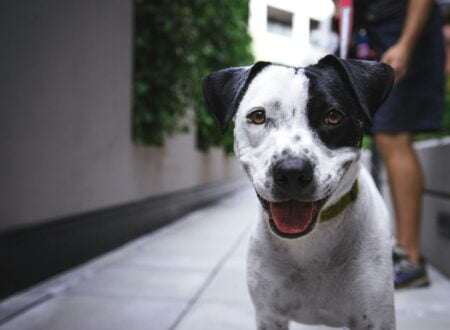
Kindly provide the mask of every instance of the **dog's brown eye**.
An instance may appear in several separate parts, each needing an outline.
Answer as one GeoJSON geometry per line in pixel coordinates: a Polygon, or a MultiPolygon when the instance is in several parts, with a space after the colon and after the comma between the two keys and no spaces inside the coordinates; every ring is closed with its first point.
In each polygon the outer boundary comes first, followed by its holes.
{"type": "Polygon", "coordinates": [[[338,125],[343,120],[344,116],[340,111],[334,110],[330,110],[326,115],[325,119],[325,123],[328,125],[338,125]]]}
{"type": "Polygon", "coordinates": [[[250,113],[247,117],[251,122],[252,123],[258,125],[264,124],[266,121],[265,111],[261,109],[259,109],[250,113]]]}

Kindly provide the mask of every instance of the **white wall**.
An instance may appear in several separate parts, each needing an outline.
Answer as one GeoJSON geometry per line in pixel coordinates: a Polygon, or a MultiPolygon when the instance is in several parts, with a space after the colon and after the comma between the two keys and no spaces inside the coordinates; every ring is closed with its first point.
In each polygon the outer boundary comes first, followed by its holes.
{"type": "Polygon", "coordinates": [[[279,63],[296,66],[302,66],[312,63],[329,52],[327,48],[331,41],[327,39],[332,37],[329,32],[330,26],[327,22],[331,19],[334,9],[331,0],[316,0],[312,1],[294,0],[250,0],[250,7],[249,30],[253,40],[253,49],[257,60],[266,60],[279,63]],[[273,33],[267,31],[267,6],[273,7],[293,13],[293,30],[292,37],[288,37],[273,33]],[[311,17],[324,23],[320,36],[323,44],[318,46],[310,44],[309,20],[311,17]]]}

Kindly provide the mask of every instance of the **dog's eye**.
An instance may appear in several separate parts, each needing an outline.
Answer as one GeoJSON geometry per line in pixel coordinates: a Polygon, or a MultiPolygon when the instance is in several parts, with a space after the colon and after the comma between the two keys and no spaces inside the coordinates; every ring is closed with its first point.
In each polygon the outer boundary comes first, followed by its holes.
{"type": "Polygon", "coordinates": [[[263,109],[259,109],[250,113],[247,117],[251,123],[258,125],[264,124],[266,121],[265,111],[263,109]]]}
{"type": "Polygon", "coordinates": [[[328,125],[333,125],[331,126],[338,125],[343,120],[344,116],[340,111],[336,110],[333,109],[333,110],[328,111],[325,117],[325,123],[328,125]]]}

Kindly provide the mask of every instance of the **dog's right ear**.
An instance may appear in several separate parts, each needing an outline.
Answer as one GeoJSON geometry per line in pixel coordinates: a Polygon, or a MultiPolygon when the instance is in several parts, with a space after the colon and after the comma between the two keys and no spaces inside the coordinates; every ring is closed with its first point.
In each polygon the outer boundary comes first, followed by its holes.
{"type": "Polygon", "coordinates": [[[220,126],[222,133],[226,131],[230,120],[233,118],[244,95],[252,79],[265,67],[272,63],[266,62],[256,62],[253,66],[245,67],[236,67],[220,70],[212,73],[206,76],[202,79],[202,89],[209,112],[215,117],[220,126]]]}

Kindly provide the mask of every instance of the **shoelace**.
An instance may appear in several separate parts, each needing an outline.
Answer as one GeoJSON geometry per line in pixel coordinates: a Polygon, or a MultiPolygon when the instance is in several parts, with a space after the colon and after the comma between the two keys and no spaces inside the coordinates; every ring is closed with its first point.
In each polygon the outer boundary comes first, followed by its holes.
{"type": "Polygon", "coordinates": [[[396,263],[394,265],[394,270],[397,272],[411,272],[416,271],[420,269],[420,267],[413,262],[408,258],[407,257],[402,259],[401,259],[396,263]]]}
{"type": "Polygon", "coordinates": [[[416,271],[420,269],[420,266],[415,263],[411,260],[406,252],[402,247],[398,246],[394,246],[393,250],[393,254],[394,268],[395,272],[411,272],[416,271]]]}

